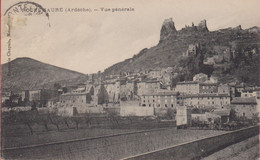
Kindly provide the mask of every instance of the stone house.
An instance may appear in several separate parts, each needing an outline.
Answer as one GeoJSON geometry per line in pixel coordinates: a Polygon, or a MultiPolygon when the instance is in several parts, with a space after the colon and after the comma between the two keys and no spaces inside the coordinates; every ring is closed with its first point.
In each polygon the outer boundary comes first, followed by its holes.
{"type": "Polygon", "coordinates": [[[154,80],[147,80],[149,81],[137,82],[137,95],[140,96],[144,94],[151,93],[155,93],[160,89],[162,88],[162,85],[160,81],[154,80]]]}
{"type": "Polygon", "coordinates": [[[132,100],[134,99],[134,95],[137,95],[137,82],[135,81],[127,81],[126,83],[121,85],[120,88],[120,97],[126,100],[132,100]]]}
{"type": "Polygon", "coordinates": [[[200,83],[199,86],[199,93],[217,93],[218,91],[218,84],[216,83],[200,83]]]}
{"type": "Polygon", "coordinates": [[[218,93],[221,94],[230,94],[230,87],[226,84],[219,84],[218,87],[218,93]]]}
{"type": "Polygon", "coordinates": [[[137,82],[135,81],[121,81],[119,80],[113,83],[105,83],[104,86],[105,89],[108,94],[108,98],[109,102],[114,102],[112,103],[119,102],[121,99],[126,100],[133,100],[134,96],[137,95],[137,82]]]}
{"type": "Polygon", "coordinates": [[[230,98],[229,94],[223,94],[211,93],[209,94],[197,94],[181,95],[184,105],[188,106],[192,106],[200,108],[221,108],[225,106],[230,105],[230,98]]]}
{"type": "Polygon", "coordinates": [[[112,103],[119,102],[120,98],[120,83],[121,82],[117,81],[113,83],[105,83],[104,86],[108,94],[109,103],[110,102],[114,102],[112,103]]]}
{"type": "Polygon", "coordinates": [[[234,111],[235,110],[237,116],[241,117],[245,117],[249,119],[252,119],[255,113],[256,115],[258,114],[257,109],[257,104],[256,97],[248,97],[244,98],[240,97],[234,97],[231,102],[231,107],[234,111]]]}
{"type": "Polygon", "coordinates": [[[199,53],[200,44],[198,43],[196,44],[190,44],[188,47],[187,51],[184,53],[183,52],[183,56],[187,56],[196,55],[199,53]]]}
{"type": "Polygon", "coordinates": [[[200,74],[197,74],[193,77],[193,81],[204,82],[208,80],[208,76],[207,75],[203,73],[198,73],[200,74]]]}
{"type": "Polygon", "coordinates": [[[178,128],[182,126],[190,126],[191,124],[191,108],[190,108],[186,106],[178,106],[177,108],[176,119],[176,123],[178,128]]]}
{"type": "Polygon", "coordinates": [[[22,100],[22,101],[26,101],[30,102],[35,101],[40,102],[41,107],[42,106],[45,106],[48,100],[55,96],[55,92],[54,90],[44,89],[35,89],[33,90],[23,90],[21,94],[22,100]]]}
{"type": "Polygon", "coordinates": [[[166,91],[164,92],[160,92],[152,94],[145,94],[141,96],[140,106],[146,107],[163,108],[172,108],[176,109],[177,103],[178,105],[177,101],[178,103],[177,95],[179,95],[175,92],[166,91]]]}
{"type": "Polygon", "coordinates": [[[200,82],[192,81],[184,81],[182,82],[178,82],[176,85],[175,91],[177,92],[189,94],[195,94],[199,93],[199,88],[200,90],[199,83],[200,82]]]}
{"type": "Polygon", "coordinates": [[[161,70],[153,69],[155,70],[150,70],[148,74],[148,77],[151,78],[161,78],[162,74],[161,75],[161,70]]]}
{"type": "Polygon", "coordinates": [[[94,97],[93,93],[86,92],[84,93],[66,93],[61,95],[60,98],[60,105],[63,107],[79,107],[96,106],[98,104],[94,97]]]}
{"type": "MultiPolygon", "coordinates": [[[[87,108],[87,104],[91,105],[92,99],[91,95],[88,93],[64,93],[66,94],[62,94],[60,100],[60,105],[63,107],[79,107],[86,106],[87,108]]],[[[95,105],[94,103],[93,105],[95,105]]]]}
{"type": "Polygon", "coordinates": [[[255,97],[260,98],[260,89],[258,88],[253,89],[249,88],[245,88],[242,92],[241,90],[241,97],[245,98],[246,97],[255,97]]]}
{"type": "Polygon", "coordinates": [[[210,65],[215,65],[216,64],[215,59],[215,57],[208,57],[203,60],[203,64],[210,65]]]}

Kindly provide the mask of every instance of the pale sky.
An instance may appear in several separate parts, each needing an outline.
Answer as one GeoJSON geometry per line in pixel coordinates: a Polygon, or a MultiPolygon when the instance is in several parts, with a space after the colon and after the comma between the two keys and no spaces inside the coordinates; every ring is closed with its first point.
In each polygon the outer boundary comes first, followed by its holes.
{"type": "MultiPolygon", "coordinates": [[[[12,60],[18,57],[29,57],[50,64],[84,73],[94,73],[100,70],[102,71],[106,68],[116,63],[131,57],[142,49],[154,46],[159,42],[160,30],[164,19],[168,18],[172,18],[178,31],[186,25],[191,25],[192,21],[196,26],[201,20],[206,19],[208,28],[211,31],[223,28],[240,26],[244,29],[256,26],[260,26],[260,0],[171,0],[173,1],[164,0],[100,0],[96,2],[93,0],[78,0],[74,1],[68,0],[39,0],[36,2],[46,8],[91,8],[91,9],[104,7],[107,8],[126,8],[130,7],[134,8],[134,12],[108,12],[74,13],[62,13],[54,12],[49,13],[50,21],[44,16],[14,16],[11,31],[11,58],[12,60]],[[47,26],[50,22],[51,27],[47,26]]],[[[7,42],[6,31],[2,29],[1,40],[2,45],[1,56],[1,63],[6,63],[8,58],[6,54],[7,52],[7,42]]],[[[5,29],[6,19],[3,15],[6,9],[19,1],[1,0],[2,4],[1,13],[2,17],[1,24],[5,29]]]]}

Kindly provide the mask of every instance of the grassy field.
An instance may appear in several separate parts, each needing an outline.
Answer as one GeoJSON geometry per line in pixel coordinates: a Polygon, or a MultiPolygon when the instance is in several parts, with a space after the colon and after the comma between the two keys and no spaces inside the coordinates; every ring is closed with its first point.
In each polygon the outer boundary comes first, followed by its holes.
{"type": "Polygon", "coordinates": [[[204,160],[223,160],[227,159],[242,160],[256,160],[259,156],[259,135],[257,135],[241,142],[234,144],[223,149],[203,159],[204,160]]]}
{"type": "MultiPolygon", "coordinates": [[[[91,140],[59,145],[40,147],[39,148],[27,149],[19,151],[15,151],[15,154],[19,155],[23,159],[37,159],[41,158],[52,159],[112,159],[118,159],[138,154],[155,150],[178,144],[198,139],[220,134],[225,133],[224,131],[202,130],[177,130],[175,127],[170,129],[162,130],[157,131],[118,136],[99,139],[95,139],[91,140]]],[[[86,133],[98,133],[121,132],[118,130],[109,129],[107,130],[86,130],[82,130],[67,132],[50,132],[36,138],[29,135],[22,138],[16,139],[6,139],[5,142],[11,142],[11,140],[13,144],[33,144],[45,141],[46,142],[50,142],[58,139],[62,140],[66,139],[68,140],[72,137],[80,138],[80,136],[84,137],[91,136],[86,133]]],[[[8,155],[7,158],[18,158],[13,156],[8,155]]],[[[125,130],[120,131],[124,133],[125,130]]]]}

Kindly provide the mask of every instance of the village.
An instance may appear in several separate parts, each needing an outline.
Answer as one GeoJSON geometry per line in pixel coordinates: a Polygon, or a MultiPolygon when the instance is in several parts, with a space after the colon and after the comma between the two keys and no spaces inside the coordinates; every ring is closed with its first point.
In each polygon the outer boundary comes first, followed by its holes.
{"type": "Polygon", "coordinates": [[[28,90],[23,90],[20,94],[12,95],[11,91],[2,95],[2,111],[7,112],[12,110],[17,111],[22,111],[31,110],[33,106],[39,110],[51,111],[56,109],[56,113],[60,116],[73,116],[84,113],[97,114],[103,114],[112,112],[120,116],[163,117],[170,116],[172,120],[176,120],[177,126],[190,125],[193,120],[193,126],[196,120],[205,123],[213,122],[220,119],[222,124],[227,123],[232,115],[250,120],[258,120],[260,92],[260,88],[256,86],[247,86],[243,84],[234,84],[236,83],[223,84],[219,83],[216,77],[209,77],[205,74],[201,73],[195,75],[192,81],[185,81],[177,82],[176,86],[172,86],[172,68],[168,67],[161,70],[151,70],[140,73],[124,73],[121,75],[113,75],[95,78],[93,74],[85,84],[79,84],[72,86],[60,86],[55,90],[46,89],[28,90]],[[12,104],[16,107],[9,107],[5,105],[10,104],[10,98],[12,98],[12,104]]]}

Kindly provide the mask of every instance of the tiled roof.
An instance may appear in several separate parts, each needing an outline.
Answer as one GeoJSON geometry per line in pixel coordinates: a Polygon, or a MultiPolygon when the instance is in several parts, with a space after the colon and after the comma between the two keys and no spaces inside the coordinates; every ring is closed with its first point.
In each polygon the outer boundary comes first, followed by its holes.
{"type": "Polygon", "coordinates": [[[198,84],[200,82],[194,81],[184,81],[180,82],[177,82],[177,84],[198,84]]]}
{"type": "Polygon", "coordinates": [[[203,82],[205,83],[200,83],[200,85],[207,86],[215,86],[219,84],[217,83],[207,83],[203,82]]]}
{"type": "Polygon", "coordinates": [[[211,113],[218,115],[223,116],[229,116],[230,114],[230,110],[232,109],[220,109],[219,110],[215,110],[211,113]]]}
{"type": "Polygon", "coordinates": [[[213,93],[210,93],[206,94],[186,94],[181,96],[181,97],[186,98],[192,98],[195,97],[193,98],[200,97],[229,97],[229,95],[227,94],[219,94],[213,93]]]}
{"type": "Polygon", "coordinates": [[[177,92],[169,91],[165,91],[163,92],[153,93],[143,94],[143,96],[176,96],[177,94],[177,92]]]}
{"type": "Polygon", "coordinates": [[[64,96],[73,96],[82,95],[86,95],[89,94],[85,92],[83,93],[74,93],[68,92],[70,93],[65,93],[61,95],[64,96]]]}
{"type": "Polygon", "coordinates": [[[244,92],[249,91],[260,91],[260,88],[246,88],[243,90],[244,92]]]}
{"type": "Polygon", "coordinates": [[[232,101],[231,100],[231,104],[257,104],[256,99],[255,97],[250,97],[244,98],[238,97],[234,97],[232,101]]]}
{"type": "Polygon", "coordinates": [[[206,76],[209,77],[207,75],[203,73],[199,73],[199,74],[194,75],[194,77],[206,76]]]}

